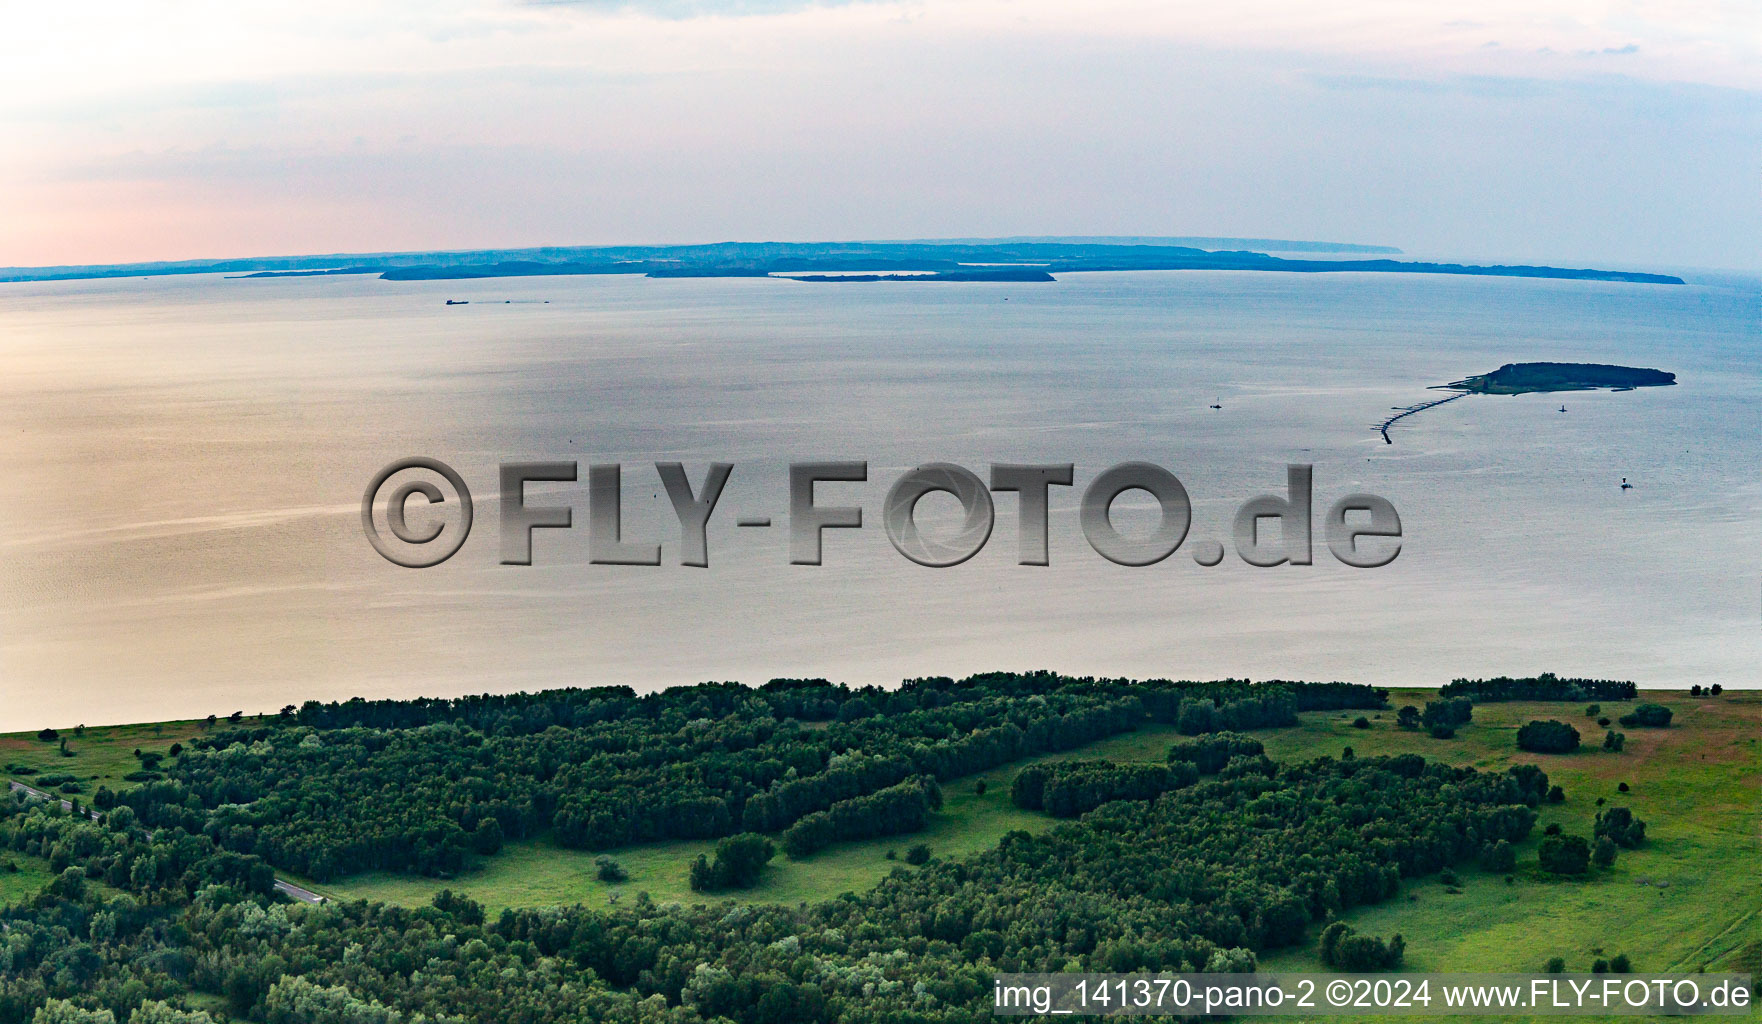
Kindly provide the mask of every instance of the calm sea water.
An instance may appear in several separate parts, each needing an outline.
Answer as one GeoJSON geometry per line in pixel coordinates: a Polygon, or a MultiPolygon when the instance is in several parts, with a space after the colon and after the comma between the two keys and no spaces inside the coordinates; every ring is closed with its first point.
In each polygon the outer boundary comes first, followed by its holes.
{"type": "MultiPolygon", "coordinates": [[[[0,286],[0,729],[262,711],[311,698],[461,693],[614,682],[649,688],[703,680],[817,676],[868,684],[1003,668],[1183,678],[1252,676],[1436,685],[1456,676],[1547,671],[1634,679],[1645,685],[1757,685],[1762,624],[1762,285],[1726,278],[1682,287],[1414,276],[1145,273],[1072,275],[1054,285],[808,284],[786,281],[575,278],[419,283],[346,278],[255,281],[196,278],[0,286]],[[1319,550],[1312,567],[1197,566],[1187,547],[1154,568],[1107,564],[1083,542],[1074,511],[1082,486],[1106,465],[1136,458],[1169,467],[1194,495],[1194,540],[1223,539],[1241,501],[1282,487],[1286,462],[1314,464],[1318,510],[1352,490],[1383,494],[1399,508],[1407,534],[1401,558],[1383,570],[1350,570],[1319,550]],[[999,495],[997,530],[980,556],[951,570],[922,569],[894,553],[878,523],[882,496],[903,468],[927,462],[1075,462],[1078,487],[1054,491],[1050,568],[1015,565],[1015,499],[999,495]],[[626,536],[665,543],[667,565],[639,569],[588,564],[585,486],[528,489],[577,506],[574,531],[540,531],[532,568],[498,565],[494,492],[501,459],[559,459],[625,462],[626,536]],[[380,465],[418,453],[456,465],[478,496],[478,526],[461,553],[438,569],[400,570],[369,549],[357,518],[362,489],[380,465]],[[1513,360],[1609,361],[1677,371],[1679,386],[1633,392],[1465,399],[1402,422],[1385,446],[1371,424],[1438,385],[1513,360]],[[868,528],[828,533],[826,566],[788,566],[785,472],[792,459],[867,458],[871,482],[823,492],[865,506],[868,528]],[[710,530],[710,569],[679,567],[676,523],[650,463],[737,464],[710,530]],[[735,516],[765,514],[777,527],[737,530],[735,516]]],[[[1148,524],[1149,509],[1121,509],[1121,520],[1148,524]]]]}

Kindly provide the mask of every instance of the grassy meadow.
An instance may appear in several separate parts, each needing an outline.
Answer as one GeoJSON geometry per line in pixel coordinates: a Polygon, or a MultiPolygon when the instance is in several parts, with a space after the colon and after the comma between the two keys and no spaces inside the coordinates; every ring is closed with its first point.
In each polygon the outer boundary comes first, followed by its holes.
{"type": "Polygon", "coordinates": [[[166,754],[173,743],[185,743],[206,731],[206,723],[194,720],[95,727],[57,727],[58,739],[44,741],[35,732],[0,734],[0,763],[7,777],[33,786],[40,775],[72,775],[82,788],[81,801],[89,803],[90,796],[101,784],[117,791],[135,786],[123,778],[141,767],[134,750],[166,754]],[[18,774],[14,766],[34,768],[35,774],[18,774]],[[63,755],[60,741],[64,738],[68,754],[63,755]]]}

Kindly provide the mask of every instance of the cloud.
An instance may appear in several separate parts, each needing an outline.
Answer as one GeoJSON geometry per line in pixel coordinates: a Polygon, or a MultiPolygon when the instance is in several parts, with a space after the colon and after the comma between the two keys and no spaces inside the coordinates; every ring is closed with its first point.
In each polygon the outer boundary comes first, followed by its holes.
{"type": "Polygon", "coordinates": [[[1695,238],[1737,252],[1755,214],[1756,113],[1762,92],[1762,6],[1718,0],[1356,0],[1329,5],[1297,0],[765,0],[310,0],[298,5],[188,0],[166,8],[124,3],[20,7],[0,39],[0,180],[13,215],[0,219],[0,262],[17,264],[340,249],[751,237],[1072,232],[1340,236],[1412,244],[1497,236],[1499,218],[1590,256],[1630,251],[1592,219],[1631,224],[1631,253],[1696,250],[1695,238]],[[1578,185],[1538,211],[1523,190],[1570,179],[1578,185]],[[1611,216],[1641,206],[1650,222],[1611,216]],[[1401,153],[1395,170],[1371,152],[1401,153]]]}
{"type": "Polygon", "coordinates": [[[578,8],[585,11],[605,13],[632,13],[673,20],[701,17],[749,17],[785,14],[816,7],[838,7],[872,0],[517,0],[521,5],[532,7],[578,8]]]}

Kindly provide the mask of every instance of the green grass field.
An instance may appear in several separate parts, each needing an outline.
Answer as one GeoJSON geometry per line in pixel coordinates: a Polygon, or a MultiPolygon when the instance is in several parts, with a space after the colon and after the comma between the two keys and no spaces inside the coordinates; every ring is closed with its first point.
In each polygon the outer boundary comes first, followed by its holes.
{"type": "Polygon", "coordinates": [[[81,798],[89,802],[90,794],[101,784],[114,790],[132,787],[123,777],[141,767],[133,751],[165,753],[174,742],[186,742],[205,731],[203,721],[175,721],[170,722],[84,728],[76,733],[76,727],[58,728],[73,756],[62,756],[59,741],[43,741],[33,732],[0,735],[0,765],[23,765],[36,769],[35,776],[6,771],[7,776],[31,785],[38,774],[72,774],[84,789],[81,798]]]}
{"type": "MultiPolygon", "coordinates": [[[[1495,769],[1523,762],[1539,764],[1568,794],[1564,804],[1544,806],[1535,837],[1521,847],[1513,882],[1477,869],[1459,871],[1461,892],[1451,894],[1437,879],[1407,884],[1395,900],[1349,913],[1344,920],[1365,933],[1405,936],[1407,971],[1538,972],[1550,957],[1562,956],[1571,972],[1588,972],[1594,959],[1626,952],[1641,973],[1738,972],[1762,975],[1762,883],[1754,868],[1762,859],[1762,751],[1762,693],[1747,692],[1697,698],[1681,692],[1642,695],[1675,710],[1672,728],[1628,730],[1625,751],[1611,754],[1600,749],[1603,732],[1578,704],[1522,703],[1476,705],[1473,722],[1448,741],[1396,729],[1388,712],[1367,731],[1350,726],[1357,714],[1306,715],[1302,728],[1260,733],[1273,757],[1337,756],[1348,744],[1360,755],[1413,751],[1450,763],[1495,769]],[[1565,832],[1590,835],[1598,797],[1631,808],[1648,824],[1646,844],[1638,850],[1624,850],[1613,868],[1582,881],[1553,880],[1538,872],[1534,854],[1543,826],[1558,822],[1565,832]],[[1534,719],[1562,719],[1579,730],[1586,746],[1570,755],[1535,755],[1516,750],[1516,728],[1534,719]]],[[[1261,959],[1265,970],[1324,971],[1314,945],[1271,953],[1261,959]]],[[[1391,705],[1422,704],[1430,692],[1414,691],[1392,694],[1391,705]]],[[[1603,714],[1618,719],[1625,705],[1609,701],[1603,714]]],[[[1453,1018],[1510,1023],[1522,1017],[1453,1018]]]]}
{"type": "MultiPolygon", "coordinates": [[[[1408,885],[1405,896],[1346,917],[1359,931],[1406,936],[1408,969],[1428,971],[1540,971],[1548,957],[1563,956],[1572,971],[1588,971],[1594,959],[1626,952],[1640,971],[1722,970],[1753,958],[1762,934],[1762,883],[1754,868],[1762,859],[1762,761],[1756,744],[1762,732],[1762,693],[1728,693],[1716,698],[1648,695],[1675,710],[1671,729],[1626,729],[1626,750],[1614,754],[1600,749],[1603,732],[1578,704],[1526,703],[1476,705],[1473,722],[1448,741],[1396,729],[1388,712],[1367,731],[1351,727],[1353,715],[1306,715],[1302,728],[1261,733],[1272,757],[1297,759],[1339,753],[1348,744],[1360,755],[1413,751],[1454,764],[1496,769],[1519,763],[1538,763],[1568,794],[1564,804],[1544,806],[1535,836],[1521,848],[1513,883],[1478,869],[1460,871],[1463,892],[1450,895],[1437,880],[1408,885]],[[1543,826],[1557,822],[1565,832],[1590,836],[1598,798],[1629,807],[1649,825],[1643,848],[1623,851],[1614,867],[1585,881],[1560,881],[1539,874],[1534,853],[1543,826]],[[1587,744],[1570,755],[1533,755],[1516,750],[1516,728],[1534,719],[1566,720],[1581,732],[1587,744]]],[[[1268,966],[1286,970],[1322,968],[1313,949],[1282,951],[1267,958],[1268,966]]],[[[1421,703],[1422,694],[1401,694],[1391,703],[1421,703]]],[[[1604,714],[1620,717],[1622,705],[1609,702],[1604,714]]]]}
{"type": "Polygon", "coordinates": [[[54,878],[47,860],[18,853],[6,852],[0,854],[0,906],[29,900],[54,878]],[[17,867],[16,871],[6,869],[7,864],[17,867]]]}

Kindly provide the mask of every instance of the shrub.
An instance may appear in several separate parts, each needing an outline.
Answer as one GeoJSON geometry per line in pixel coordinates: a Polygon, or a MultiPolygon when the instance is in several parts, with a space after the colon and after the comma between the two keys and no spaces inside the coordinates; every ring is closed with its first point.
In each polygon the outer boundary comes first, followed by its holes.
{"type": "Polygon", "coordinates": [[[906,863],[916,866],[922,865],[928,862],[931,856],[931,851],[929,846],[923,843],[919,843],[908,847],[905,856],[906,863]]]}
{"type": "Polygon", "coordinates": [[[1711,686],[1709,691],[1711,694],[1716,696],[1721,694],[1723,690],[1722,684],[1715,683],[1711,686]]]}
{"type": "Polygon", "coordinates": [[[1609,968],[1612,973],[1632,973],[1632,968],[1630,958],[1625,954],[1618,954],[1609,961],[1609,968]]]}
{"type": "Polygon", "coordinates": [[[1594,718],[1600,714],[1601,709],[1599,704],[1591,704],[1586,707],[1584,716],[1594,718]]]}
{"type": "Polygon", "coordinates": [[[1669,726],[1673,715],[1671,709],[1661,705],[1648,703],[1636,706],[1631,713],[1620,718],[1620,723],[1625,727],[1642,727],[1661,728],[1669,726]]]}
{"type": "Polygon", "coordinates": [[[1466,724],[1472,720],[1472,701],[1465,697],[1436,700],[1427,702],[1421,716],[1422,723],[1429,729],[1435,730],[1439,725],[1453,729],[1466,724]]]}
{"type": "Polygon", "coordinates": [[[1430,735],[1435,739],[1449,739],[1454,737],[1455,733],[1455,728],[1441,724],[1437,724],[1430,727],[1430,735]]]}
{"type": "Polygon", "coordinates": [[[1404,939],[1399,933],[1386,940],[1373,936],[1360,934],[1343,922],[1337,921],[1325,927],[1320,936],[1322,959],[1329,966],[1341,971],[1354,973],[1392,968],[1400,965],[1404,952],[1404,939]]]}
{"type": "Polygon", "coordinates": [[[1361,716],[1352,721],[1352,727],[1360,729],[1368,729],[1372,726],[1368,718],[1361,716]]]}
{"type": "Polygon", "coordinates": [[[1625,742],[1625,734],[1609,730],[1606,734],[1603,744],[1603,749],[1613,752],[1619,752],[1624,748],[1625,742]]]}
{"type": "Polygon", "coordinates": [[[1591,858],[1594,865],[1603,870],[1613,866],[1617,858],[1618,848],[1615,843],[1607,837],[1599,837],[1593,845],[1591,858]]]}
{"type": "Polygon", "coordinates": [[[1565,799],[1565,792],[1561,786],[1557,785],[1552,785],[1548,791],[1547,796],[1548,802],[1556,804],[1563,803],[1565,799]]]}
{"type": "Polygon", "coordinates": [[[1355,760],[1355,750],[1350,746],[1343,747],[1341,758],[1344,761],[1355,760]]]}
{"type": "Polygon", "coordinates": [[[1543,838],[1538,850],[1538,861],[1542,870],[1555,875],[1582,875],[1588,870],[1590,856],[1590,845],[1583,836],[1549,835],[1543,838]]]}
{"type": "Polygon", "coordinates": [[[602,855],[596,858],[596,874],[599,880],[609,883],[618,883],[628,880],[628,873],[618,861],[609,856],[602,855]]]}
{"type": "Polygon", "coordinates": [[[37,734],[40,741],[53,742],[58,738],[58,734],[56,730],[46,727],[37,734]]]}
{"type": "Polygon", "coordinates": [[[1509,872],[1516,867],[1516,850],[1509,841],[1501,839],[1484,847],[1481,858],[1483,866],[1486,870],[1497,873],[1509,872]]]}
{"type": "Polygon", "coordinates": [[[1629,793],[1631,788],[1627,782],[1622,782],[1618,784],[1618,791],[1622,793],[1629,793]]]}
{"type": "Polygon", "coordinates": [[[1606,728],[1610,726],[1612,720],[1606,716],[1597,718],[1597,726],[1606,728]]]}
{"type": "Polygon", "coordinates": [[[1563,958],[1556,956],[1549,959],[1546,963],[1544,968],[1546,973],[1555,974],[1563,973],[1565,970],[1565,962],[1563,958]]]}
{"type": "Polygon", "coordinates": [[[1594,974],[1601,974],[1608,973],[1610,965],[1608,959],[1598,958],[1592,963],[1591,972],[1594,974]]]}
{"type": "Polygon", "coordinates": [[[1417,730],[1422,724],[1419,709],[1412,705],[1405,705],[1397,713],[1397,724],[1399,728],[1410,730],[1417,730]]]}
{"type": "Polygon", "coordinates": [[[1580,733],[1567,723],[1555,720],[1541,721],[1530,722],[1519,729],[1517,735],[1517,745],[1522,750],[1540,753],[1567,753],[1577,749],[1580,742],[1580,733]]]}
{"type": "Polygon", "coordinates": [[[1635,818],[1628,807],[1611,807],[1598,813],[1595,820],[1594,835],[1600,838],[1606,837],[1617,845],[1626,848],[1636,848],[1644,842],[1646,825],[1644,821],[1635,818]]]}
{"type": "Polygon", "coordinates": [[[764,836],[753,833],[745,833],[720,839],[715,848],[713,861],[700,854],[691,867],[689,886],[696,891],[713,891],[732,888],[750,888],[756,883],[764,866],[774,857],[776,850],[771,841],[764,836]]]}
{"type": "Polygon", "coordinates": [[[982,779],[976,782],[974,786],[974,793],[978,796],[983,796],[987,790],[987,782],[982,779]]]}

